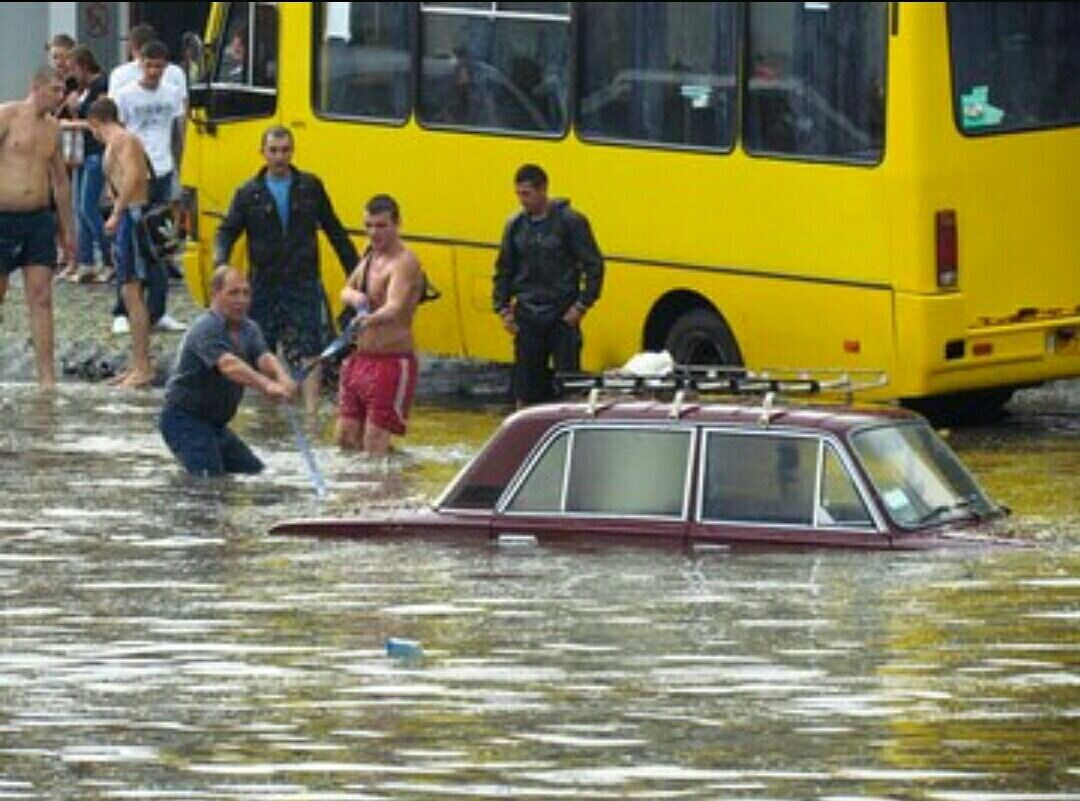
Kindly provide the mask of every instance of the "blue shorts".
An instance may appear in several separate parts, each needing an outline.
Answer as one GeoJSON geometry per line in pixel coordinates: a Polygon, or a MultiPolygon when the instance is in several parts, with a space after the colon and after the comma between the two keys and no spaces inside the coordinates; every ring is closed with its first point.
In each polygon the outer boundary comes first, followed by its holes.
{"type": "Polygon", "coordinates": [[[146,263],[137,244],[137,223],[141,216],[141,208],[132,206],[125,209],[121,216],[114,242],[114,255],[117,281],[119,286],[129,282],[136,281],[146,283],[148,274],[146,263]]]}
{"type": "Polygon", "coordinates": [[[40,265],[55,269],[57,258],[57,229],[55,212],[46,209],[36,211],[24,212],[0,212],[0,270],[5,274],[10,274],[25,266],[40,265]]]}
{"type": "Polygon", "coordinates": [[[239,437],[226,426],[211,424],[174,406],[166,405],[161,414],[159,428],[165,442],[189,474],[201,476],[219,476],[238,473],[253,474],[261,472],[264,468],[264,464],[239,437]]]}

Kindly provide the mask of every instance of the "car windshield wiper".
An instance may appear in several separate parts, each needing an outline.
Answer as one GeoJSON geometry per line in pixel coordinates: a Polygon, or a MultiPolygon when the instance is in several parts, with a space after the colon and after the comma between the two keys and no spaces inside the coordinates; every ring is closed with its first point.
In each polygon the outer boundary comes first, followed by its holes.
{"type": "Polygon", "coordinates": [[[952,512],[961,511],[970,516],[981,519],[980,514],[972,508],[972,503],[970,499],[965,498],[961,498],[949,504],[942,504],[932,508],[919,518],[916,522],[916,526],[922,526],[934,521],[952,512]]]}

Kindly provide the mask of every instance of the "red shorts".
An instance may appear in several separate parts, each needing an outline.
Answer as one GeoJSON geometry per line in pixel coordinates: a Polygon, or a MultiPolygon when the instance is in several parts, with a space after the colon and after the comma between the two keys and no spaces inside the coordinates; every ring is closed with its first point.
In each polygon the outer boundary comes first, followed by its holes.
{"type": "Polygon", "coordinates": [[[339,378],[338,413],[340,417],[365,421],[399,436],[405,434],[408,415],[412,404],[418,377],[418,361],[414,353],[390,354],[354,353],[344,361],[339,378]]]}

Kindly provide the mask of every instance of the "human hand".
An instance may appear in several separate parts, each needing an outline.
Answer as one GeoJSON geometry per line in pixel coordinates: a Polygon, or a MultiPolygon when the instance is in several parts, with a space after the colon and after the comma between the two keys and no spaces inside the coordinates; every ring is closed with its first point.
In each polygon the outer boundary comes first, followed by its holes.
{"type": "Polygon", "coordinates": [[[296,383],[287,378],[282,380],[269,380],[264,388],[264,392],[269,398],[279,401],[292,401],[296,395],[297,387],[296,383]]]}
{"type": "Polygon", "coordinates": [[[341,300],[347,305],[358,310],[367,306],[368,301],[367,295],[351,286],[346,285],[341,292],[341,300]]]}
{"type": "Polygon", "coordinates": [[[64,254],[65,262],[70,265],[76,265],[78,258],[77,249],[74,236],[62,236],[62,249],[64,254]]]}
{"type": "Polygon", "coordinates": [[[505,330],[509,333],[517,335],[518,329],[512,307],[507,307],[499,312],[499,315],[505,330]]]}

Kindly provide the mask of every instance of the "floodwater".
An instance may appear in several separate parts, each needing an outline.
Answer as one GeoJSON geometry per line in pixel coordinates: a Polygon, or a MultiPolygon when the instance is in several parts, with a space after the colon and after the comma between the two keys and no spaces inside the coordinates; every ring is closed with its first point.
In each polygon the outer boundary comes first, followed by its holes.
{"type": "Polygon", "coordinates": [[[1012,506],[1017,534],[1038,547],[961,556],[830,553],[696,554],[617,547],[588,550],[270,537],[265,530],[276,519],[419,503],[434,496],[499,422],[501,410],[419,407],[400,453],[384,461],[344,456],[329,443],[329,414],[304,425],[329,494],[318,498],[284,410],[249,397],[236,426],[271,465],[264,476],[211,482],[182,477],[153,427],[161,392],[124,392],[92,384],[64,384],[53,396],[26,385],[0,386],[0,642],[0,799],[267,799],[571,799],[1064,801],[1080,794],[1080,412],[1023,415],[989,427],[951,432],[951,440],[993,495],[1012,506]],[[386,638],[416,640],[423,653],[404,659],[387,655],[386,638]]]}

